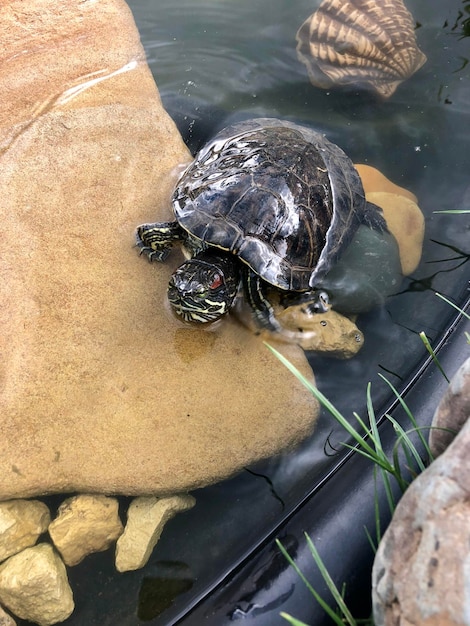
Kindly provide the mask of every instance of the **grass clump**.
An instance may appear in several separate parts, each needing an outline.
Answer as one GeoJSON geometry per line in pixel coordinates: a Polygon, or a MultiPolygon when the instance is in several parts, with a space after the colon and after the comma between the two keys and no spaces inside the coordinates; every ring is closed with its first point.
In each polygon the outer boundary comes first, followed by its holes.
{"type": "MultiPolygon", "coordinates": [[[[427,440],[402,396],[389,380],[380,374],[381,379],[387,384],[409,420],[411,428],[407,431],[389,414],[384,415],[395,431],[396,440],[389,458],[384,450],[371,397],[371,382],[367,386],[366,396],[367,422],[354,412],[355,423],[351,424],[321,392],[279,352],[270,345],[266,344],[271,351],[310,392],[333,417],[349,436],[353,443],[343,442],[344,446],[367,458],[381,475],[389,508],[392,516],[396,506],[393,485],[395,480],[402,495],[416,475],[423,471],[433,459],[427,440]],[[413,442],[412,435],[419,440],[420,446],[424,449],[426,462],[413,442]]],[[[312,595],[335,624],[354,626],[361,624],[373,624],[372,618],[365,620],[357,620],[353,617],[344,600],[344,595],[336,586],[322,560],[311,538],[305,533],[306,540],[312,556],[336,603],[336,610],[332,609],[329,605],[310,584],[300,569],[279,540],[275,540],[279,549],[310,591],[312,595]]],[[[381,538],[380,517],[377,497],[375,503],[376,538],[375,542],[365,528],[372,550],[376,551],[381,538]]],[[[423,331],[420,336],[429,354],[443,376],[449,381],[426,335],[423,331]]],[[[292,626],[309,626],[286,613],[280,613],[292,626]]],[[[470,316],[442,295],[436,294],[447,302],[470,320],[470,316]]],[[[465,333],[468,343],[470,343],[470,334],[465,333]]]]}

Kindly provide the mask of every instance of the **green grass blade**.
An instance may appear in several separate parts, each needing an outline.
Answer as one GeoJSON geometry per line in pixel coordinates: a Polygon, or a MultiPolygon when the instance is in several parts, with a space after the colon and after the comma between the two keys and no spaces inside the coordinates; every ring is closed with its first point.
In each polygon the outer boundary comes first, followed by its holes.
{"type": "Polygon", "coordinates": [[[321,558],[313,542],[307,533],[304,533],[310,550],[315,562],[333,597],[341,613],[345,618],[339,622],[342,624],[345,622],[351,626],[356,626],[356,622],[349,610],[342,595],[336,586],[321,558]]]}
{"type": "Polygon", "coordinates": [[[377,551],[377,547],[368,529],[364,526],[363,528],[370,546],[375,555],[377,551]]]}
{"type": "MultiPolygon", "coordinates": [[[[279,539],[276,539],[276,543],[281,552],[304,583],[309,591],[325,612],[338,626],[344,626],[344,622],[335,612],[323,599],[311,585],[295,562],[289,554],[279,539]]],[[[351,624],[351,626],[355,626],[355,624],[351,624]]]]}
{"type": "Polygon", "coordinates": [[[426,335],[423,330],[419,335],[428,352],[441,373],[444,377],[449,384],[451,382],[445,373],[426,335]]]}
{"type": "Polygon", "coordinates": [[[383,450],[381,442],[380,435],[378,430],[376,417],[372,402],[371,395],[371,384],[370,381],[367,385],[366,394],[366,404],[370,428],[372,434],[371,436],[374,442],[376,450],[381,456],[384,456],[383,450]]]}
{"type": "Polygon", "coordinates": [[[364,433],[367,437],[371,437],[372,436],[372,432],[370,428],[371,427],[368,427],[364,421],[357,412],[353,412],[353,415],[360,426],[364,432],[364,433]]]}
{"type": "Polygon", "coordinates": [[[292,626],[310,626],[306,624],[306,623],[299,620],[284,612],[280,612],[280,616],[287,620],[292,626]]]}
{"type": "Polygon", "coordinates": [[[367,387],[366,401],[367,405],[367,409],[373,441],[376,447],[377,455],[381,462],[377,463],[381,469],[381,472],[388,503],[392,514],[395,508],[395,501],[390,481],[390,475],[394,476],[402,489],[403,481],[401,474],[400,467],[397,463],[397,458],[391,464],[383,449],[374,408],[373,407],[371,395],[371,384],[369,383],[367,387]]]}
{"type": "Polygon", "coordinates": [[[466,214],[470,213],[470,209],[455,209],[451,210],[441,210],[433,211],[433,213],[440,214],[466,214]]]}
{"type": "Polygon", "coordinates": [[[426,452],[428,458],[432,459],[432,454],[425,436],[422,434],[422,430],[417,423],[415,419],[413,414],[404,400],[402,396],[395,387],[386,377],[379,373],[379,377],[388,385],[399,402],[405,412],[420,440],[426,452]]]}
{"type": "Polygon", "coordinates": [[[323,394],[309,381],[303,375],[289,360],[269,344],[265,342],[265,344],[268,348],[296,377],[312,394],[330,413],[335,419],[360,446],[373,458],[375,455],[375,450],[364,440],[362,436],[323,394]]]}
{"type": "Polygon", "coordinates": [[[462,309],[457,305],[447,298],[441,294],[435,291],[435,295],[439,297],[458,311],[468,319],[470,320],[470,314],[469,314],[462,309]]]}
{"type": "Polygon", "coordinates": [[[414,461],[416,465],[419,473],[423,472],[426,468],[426,466],[412,441],[409,436],[410,433],[416,433],[415,429],[406,432],[397,421],[390,416],[387,416],[391,422],[397,434],[397,440],[395,444],[397,446],[401,445],[407,458],[407,462],[411,467],[414,461]]]}
{"type": "Polygon", "coordinates": [[[378,479],[377,472],[377,468],[378,467],[374,466],[374,504],[375,524],[376,542],[374,552],[377,549],[382,537],[381,526],[380,513],[379,502],[378,485],[377,483],[378,479]]]}
{"type": "Polygon", "coordinates": [[[388,474],[394,475],[395,471],[393,466],[386,457],[381,458],[375,454],[371,455],[366,451],[359,448],[357,446],[342,442],[341,445],[353,451],[358,454],[360,454],[377,466],[388,474]]]}
{"type": "MultiPolygon", "coordinates": [[[[381,473],[387,500],[389,507],[390,513],[393,515],[396,505],[391,484],[390,477],[390,472],[386,472],[383,468],[379,468],[381,473]]],[[[397,474],[396,470],[393,475],[398,481],[397,474]]]]}

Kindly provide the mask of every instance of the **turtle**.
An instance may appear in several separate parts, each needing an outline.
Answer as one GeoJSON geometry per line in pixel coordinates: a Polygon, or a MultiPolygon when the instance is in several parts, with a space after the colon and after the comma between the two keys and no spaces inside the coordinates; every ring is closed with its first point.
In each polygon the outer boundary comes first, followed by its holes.
{"type": "Polygon", "coordinates": [[[201,323],[214,322],[229,311],[240,290],[251,308],[257,327],[271,331],[282,331],[274,310],[272,292],[277,293],[308,304],[312,311],[326,311],[330,306],[330,295],[321,288],[321,281],[340,258],[362,223],[382,233],[388,230],[380,208],[366,201],[360,178],[349,157],[321,133],[294,122],[272,118],[257,118],[232,124],[219,132],[201,149],[177,182],[172,198],[175,220],[142,224],[136,229],[136,246],[151,261],[165,261],[173,245],[181,242],[191,257],[176,269],[169,281],[168,298],[176,314],[186,321],[201,323]]]}

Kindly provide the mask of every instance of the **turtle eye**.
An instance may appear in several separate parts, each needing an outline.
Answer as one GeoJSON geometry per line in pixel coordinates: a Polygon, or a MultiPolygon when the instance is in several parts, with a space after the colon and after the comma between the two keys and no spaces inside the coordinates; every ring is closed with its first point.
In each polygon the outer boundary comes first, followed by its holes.
{"type": "Polygon", "coordinates": [[[218,273],[217,273],[213,275],[212,281],[209,285],[210,290],[214,290],[218,288],[223,285],[223,280],[222,276],[218,273]]]}

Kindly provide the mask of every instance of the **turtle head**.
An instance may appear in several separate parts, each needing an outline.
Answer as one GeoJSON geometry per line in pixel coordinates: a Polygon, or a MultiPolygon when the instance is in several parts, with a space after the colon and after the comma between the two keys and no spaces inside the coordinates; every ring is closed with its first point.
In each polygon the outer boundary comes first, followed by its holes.
{"type": "Polygon", "coordinates": [[[203,323],[214,322],[230,310],[237,292],[239,281],[239,272],[236,261],[230,254],[214,254],[209,250],[200,253],[177,268],[170,279],[168,289],[168,299],[177,315],[181,317],[186,321],[203,323]]]}

